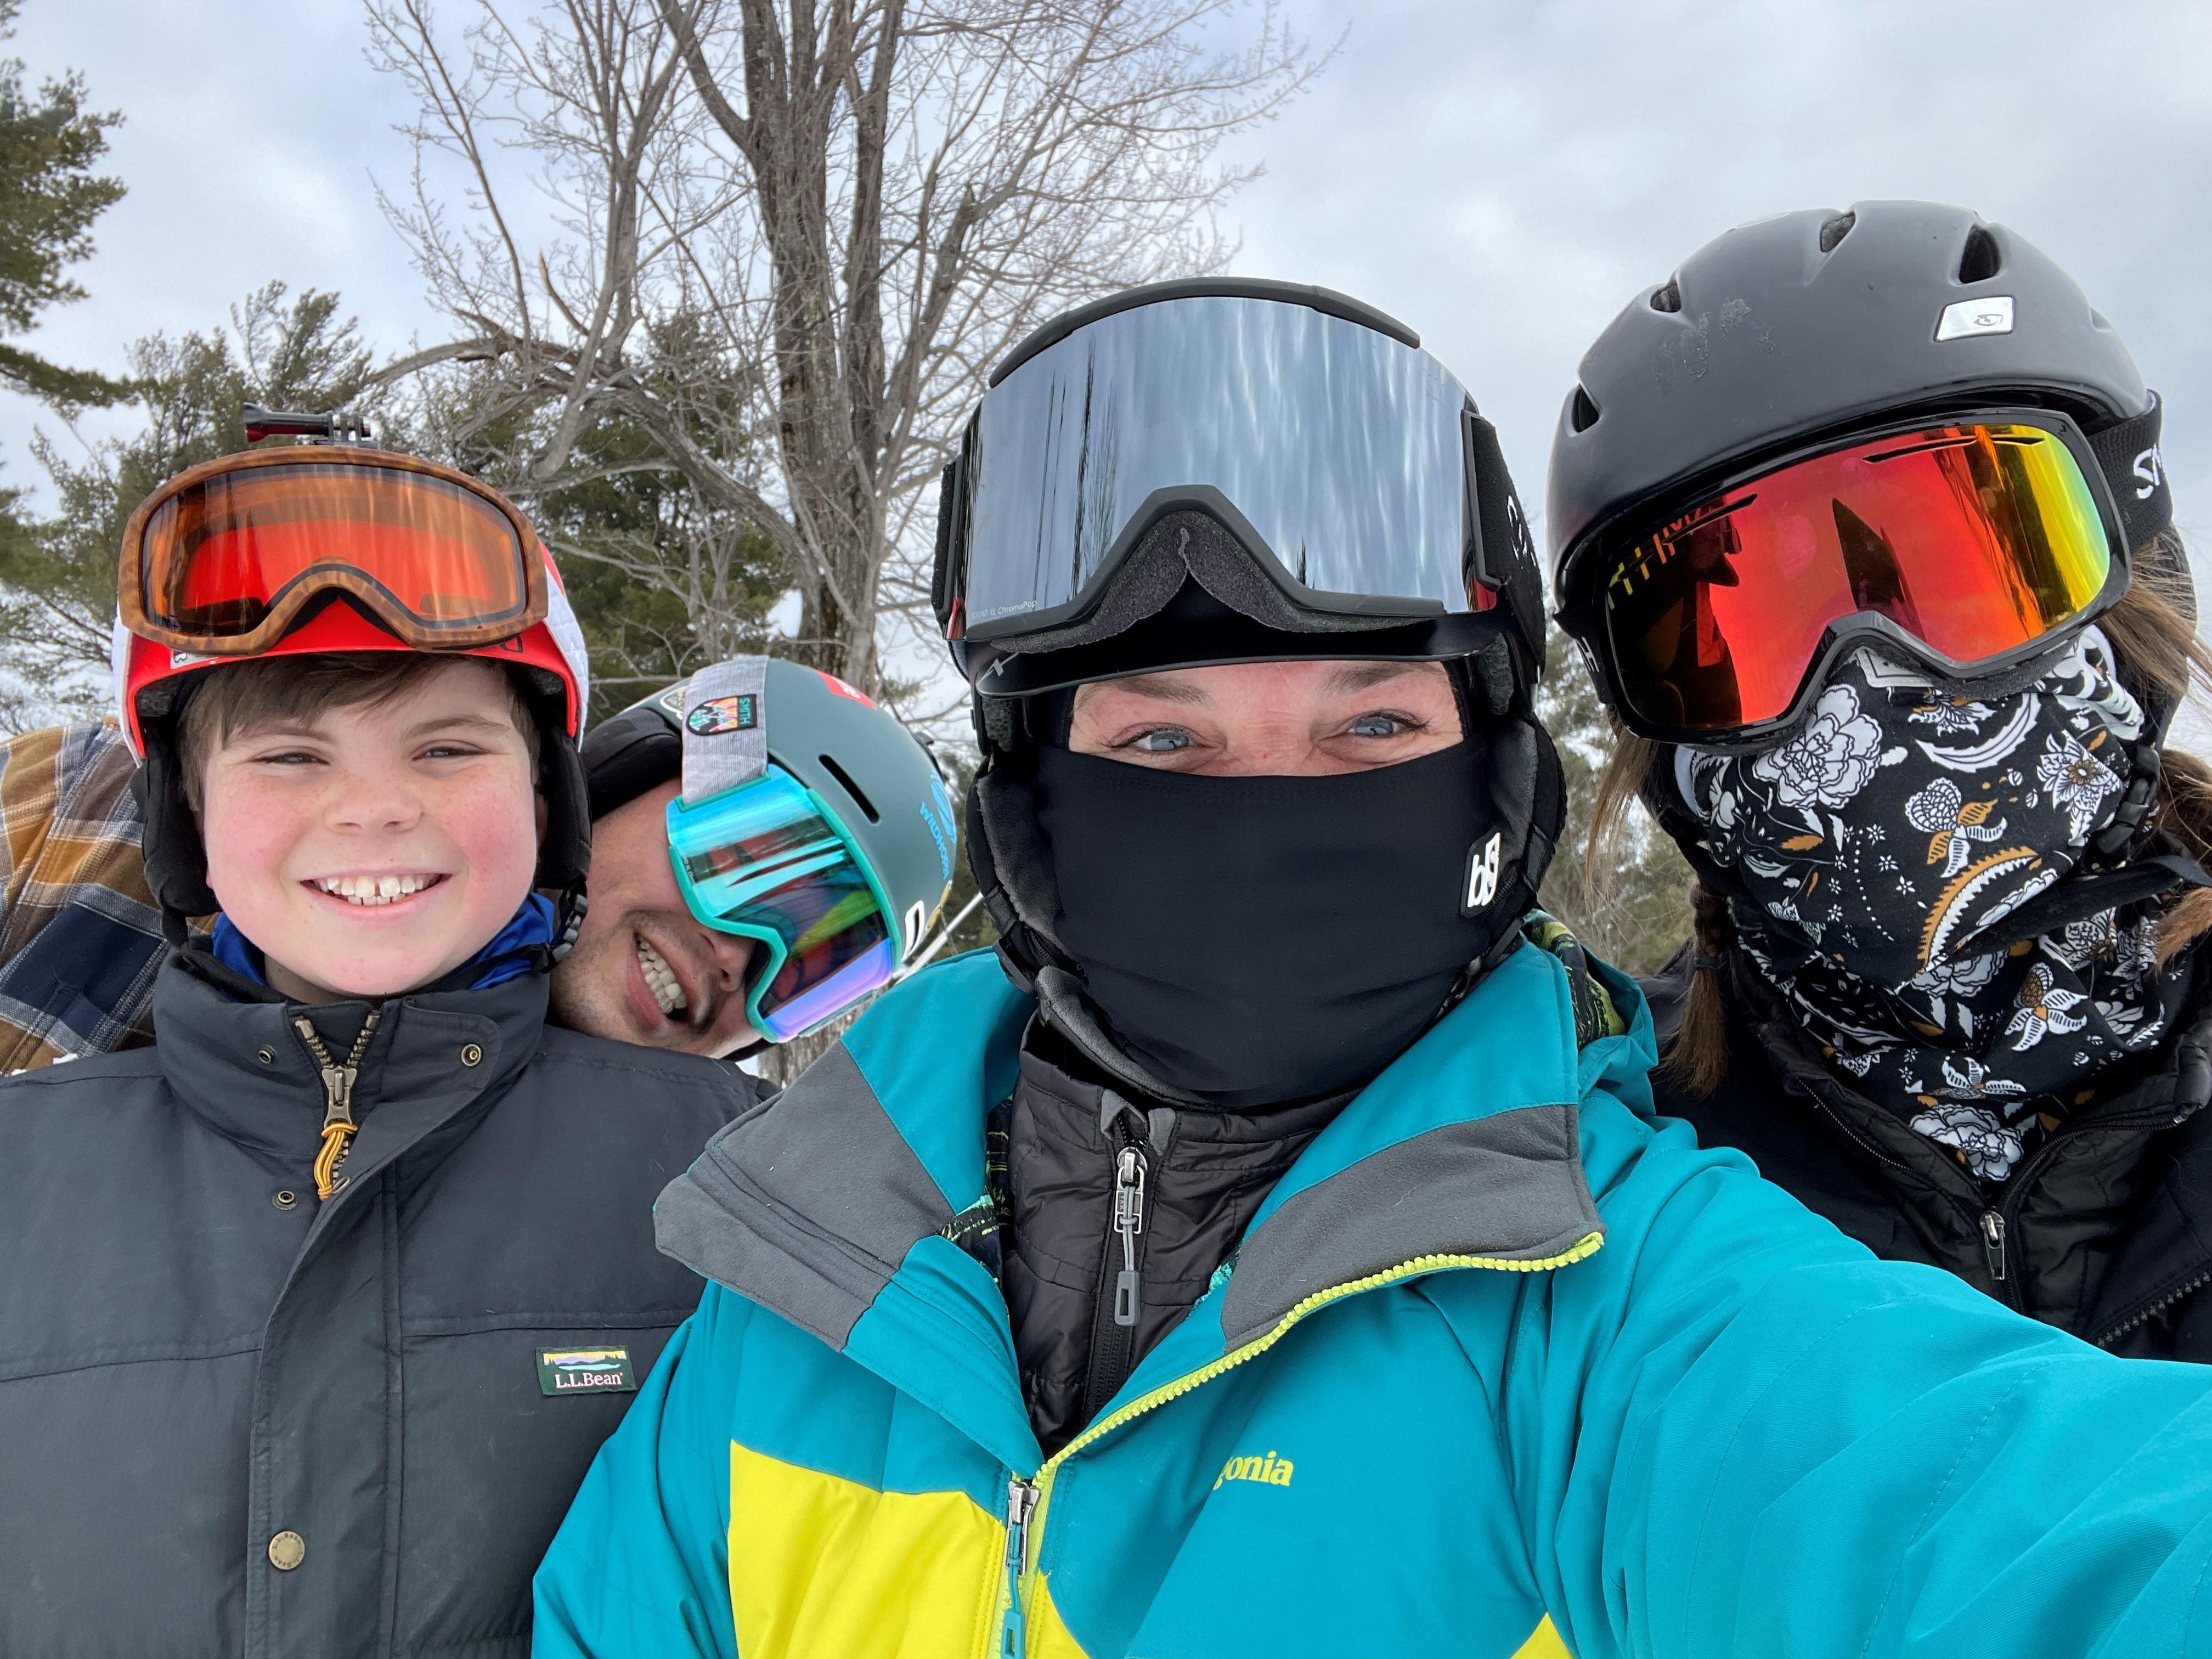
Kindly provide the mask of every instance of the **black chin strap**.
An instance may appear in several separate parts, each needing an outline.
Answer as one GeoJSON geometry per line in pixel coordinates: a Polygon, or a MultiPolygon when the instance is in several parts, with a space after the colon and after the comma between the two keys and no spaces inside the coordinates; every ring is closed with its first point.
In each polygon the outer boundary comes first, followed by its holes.
{"type": "Polygon", "coordinates": [[[1960,941],[1953,953],[1956,957],[1985,955],[1997,949],[2055,933],[2083,918],[2136,905],[2179,887],[2212,887],[2212,875],[2168,836],[2157,837],[2169,850],[2149,852],[2122,867],[2103,871],[2075,869],[2032,901],[1960,941]]]}

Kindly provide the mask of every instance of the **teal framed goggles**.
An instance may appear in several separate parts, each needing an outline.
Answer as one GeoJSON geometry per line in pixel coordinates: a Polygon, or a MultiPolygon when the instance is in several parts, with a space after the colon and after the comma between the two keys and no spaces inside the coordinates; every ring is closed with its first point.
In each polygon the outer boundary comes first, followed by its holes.
{"type": "Polygon", "coordinates": [[[758,941],[769,953],[766,965],[752,975],[746,1003],[752,1026],[770,1041],[781,1043],[816,1029],[893,979],[899,962],[899,930],[890,899],[852,835],[822,798],[772,763],[763,775],[691,805],[673,799],[666,807],[666,836],[678,883],[691,914],[706,927],[758,941]]]}

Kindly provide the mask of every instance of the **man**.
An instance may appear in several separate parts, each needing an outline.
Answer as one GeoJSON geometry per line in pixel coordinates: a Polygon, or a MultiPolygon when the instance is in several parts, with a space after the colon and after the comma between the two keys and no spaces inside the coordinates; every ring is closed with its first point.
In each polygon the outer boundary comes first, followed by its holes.
{"type": "MultiPolygon", "coordinates": [[[[112,724],[82,724],[34,731],[0,744],[0,1074],[151,1042],[152,987],[166,949],[158,909],[146,887],[132,756],[112,724]]],[[[577,1031],[713,1058],[740,1054],[767,1040],[752,1016],[753,992],[775,996],[766,969],[777,928],[700,917],[687,902],[668,853],[667,809],[683,795],[684,681],[600,723],[581,744],[592,820],[592,899],[551,980],[553,1018],[577,1031]]],[[[886,915],[933,916],[950,880],[954,829],[949,799],[932,760],[896,720],[844,684],[784,659],[743,657],[707,671],[717,684],[758,681],[757,717],[776,770],[833,804],[834,820],[884,890],[886,915]]],[[[816,1024],[881,987],[877,981],[847,984],[832,1008],[815,994],[816,1024]]]]}

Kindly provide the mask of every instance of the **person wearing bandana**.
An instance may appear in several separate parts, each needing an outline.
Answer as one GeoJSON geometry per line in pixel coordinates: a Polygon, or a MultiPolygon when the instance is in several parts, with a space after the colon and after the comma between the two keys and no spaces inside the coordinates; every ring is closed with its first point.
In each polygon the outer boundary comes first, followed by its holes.
{"type": "Polygon", "coordinates": [[[2170,720],[2206,659],[2158,441],[2162,410],[2118,335],[2064,273],[2026,240],[1961,209],[1894,202],[1789,215],[1729,233],[1626,308],[1586,356],[1553,445],[1550,525],[1561,622],[1581,640],[1623,735],[1602,786],[1599,847],[1638,798],[1693,866],[1695,937],[1649,987],[1664,1048],[1659,1101],[1884,1255],[1941,1266],[2014,1307],[2119,1353],[2212,1360],[2212,1242],[2195,1220],[2212,1196],[2211,1008],[2196,945],[2211,921],[2212,770],[2166,744],[2170,720]]]}
{"type": "Polygon", "coordinates": [[[1651,1025],[1635,987],[1530,909],[1565,815],[1560,763],[1531,706],[1545,624],[1534,553],[1490,423],[1405,325],[1340,294],[1282,283],[1210,279],[1136,289],[1048,322],[1000,363],[945,479],[933,602],[973,701],[981,765],[967,801],[969,860],[1001,939],[895,986],[788,1090],[717,1137],[656,1204],[661,1248],[711,1282],[581,1491],[537,1578],[538,1655],[870,1659],[941,1652],[1022,1659],[1375,1654],[1541,1659],[1792,1655],[1882,1659],[1935,1646],[2028,1656],[2179,1650],[2212,1630],[2212,1372],[2100,1355],[1942,1275],[1884,1263],[1650,1105],[1651,1025]]]}

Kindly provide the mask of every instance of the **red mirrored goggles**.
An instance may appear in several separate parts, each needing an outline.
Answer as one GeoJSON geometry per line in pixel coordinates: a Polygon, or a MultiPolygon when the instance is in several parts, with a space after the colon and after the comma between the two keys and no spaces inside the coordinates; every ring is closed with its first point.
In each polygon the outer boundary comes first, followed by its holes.
{"type": "Polygon", "coordinates": [[[1966,681],[2004,673],[2047,651],[2126,591],[2130,567],[2118,517],[2087,441],[2069,419],[2047,411],[2008,410],[1901,426],[1778,463],[1711,489],[1631,543],[1612,538],[1597,550],[1590,614],[1580,628],[1609,700],[1633,731],[1657,740],[1705,744],[1754,742],[1794,723],[1838,652],[1876,637],[1937,677],[1966,681]]]}
{"type": "Polygon", "coordinates": [[[386,451],[307,446],[225,457],[179,474],[139,507],[125,530],[118,605],[130,632],[177,650],[215,655],[252,655],[274,646],[319,598],[341,592],[415,649],[463,649],[508,639],[546,616],[546,578],[533,532],[518,509],[486,486],[449,467],[386,451]]]}

